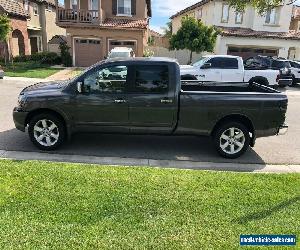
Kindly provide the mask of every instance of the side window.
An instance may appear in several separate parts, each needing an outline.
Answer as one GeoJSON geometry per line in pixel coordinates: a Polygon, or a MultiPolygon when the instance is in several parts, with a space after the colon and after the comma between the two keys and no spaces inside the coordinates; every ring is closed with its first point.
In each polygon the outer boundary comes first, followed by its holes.
{"type": "Polygon", "coordinates": [[[125,92],[126,87],[127,79],[128,68],[125,66],[113,66],[111,67],[103,68],[95,71],[87,75],[84,80],[84,85],[85,91],[92,93],[98,94],[103,93],[121,93],[125,92]]]}
{"type": "Polygon", "coordinates": [[[168,66],[160,66],[150,65],[148,66],[136,66],[135,75],[135,85],[134,90],[135,92],[144,93],[164,93],[168,91],[169,77],[169,71],[168,66]]]}
{"type": "Polygon", "coordinates": [[[236,69],[240,68],[238,66],[238,60],[234,58],[223,58],[222,63],[222,68],[225,69],[236,69]]]}
{"type": "Polygon", "coordinates": [[[214,69],[218,69],[222,68],[222,59],[220,58],[213,58],[208,61],[206,62],[211,64],[211,68],[214,69]]]}

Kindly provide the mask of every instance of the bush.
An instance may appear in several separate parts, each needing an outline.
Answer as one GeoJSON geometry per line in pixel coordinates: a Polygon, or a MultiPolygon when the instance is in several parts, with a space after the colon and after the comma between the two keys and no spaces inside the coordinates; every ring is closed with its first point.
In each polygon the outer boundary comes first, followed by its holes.
{"type": "Polygon", "coordinates": [[[26,62],[31,61],[38,62],[42,64],[46,64],[51,65],[59,64],[61,63],[61,59],[59,55],[53,52],[43,52],[41,53],[37,53],[30,55],[23,55],[14,57],[14,62],[26,62]]]}
{"type": "Polygon", "coordinates": [[[66,67],[71,67],[72,65],[72,58],[70,52],[69,53],[70,47],[65,43],[61,43],[59,47],[61,51],[61,58],[62,64],[66,67]]]}

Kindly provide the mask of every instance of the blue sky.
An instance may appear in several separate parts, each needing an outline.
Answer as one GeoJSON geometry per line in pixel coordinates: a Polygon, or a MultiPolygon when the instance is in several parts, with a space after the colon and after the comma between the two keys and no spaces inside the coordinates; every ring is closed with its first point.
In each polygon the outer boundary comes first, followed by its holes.
{"type": "MultiPolygon", "coordinates": [[[[180,10],[181,10],[187,7],[200,1],[201,0],[152,0],[152,10],[153,16],[151,19],[150,24],[151,28],[159,32],[161,32],[163,26],[169,21],[169,17],[171,16],[180,10]]],[[[296,3],[300,4],[300,0],[298,0],[296,3]]],[[[58,1],[63,2],[63,0],[58,1]]]]}

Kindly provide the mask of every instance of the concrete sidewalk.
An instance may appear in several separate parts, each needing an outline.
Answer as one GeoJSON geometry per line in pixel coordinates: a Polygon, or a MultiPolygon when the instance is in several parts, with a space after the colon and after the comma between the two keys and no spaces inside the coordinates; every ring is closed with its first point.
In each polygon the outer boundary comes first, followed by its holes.
{"type": "Polygon", "coordinates": [[[34,152],[6,151],[0,149],[0,158],[4,159],[25,160],[40,160],[54,162],[67,162],[76,163],[97,164],[101,165],[124,166],[138,166],[155,167],[179,169],[201,170],[222,171],[240,172],[257,173],[300,173],[300,165],[274,165],[252,164],[242,164],[202,162],[180,161],[160,160],[131,158],[109,157],[100,157],[76,155],[69,155],[34,152]]]}

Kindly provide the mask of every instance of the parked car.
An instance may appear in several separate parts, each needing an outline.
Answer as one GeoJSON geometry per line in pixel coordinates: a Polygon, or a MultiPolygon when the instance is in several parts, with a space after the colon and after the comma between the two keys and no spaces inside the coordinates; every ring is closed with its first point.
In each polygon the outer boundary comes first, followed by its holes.
{"type": "Polygon", "coordinates": [[[237,56],[219,55],[210,55],[203,57],[197,62],[192,65],[184,65],[180,67],[182,80],[196,80],[206,82],[218,82],[223,83],[227,82],[238,83],[256,83],[264,85],[276,85],[285,86],[291,83],[292,79],[290,76],[290,83],[285,79],[283,79],[279,71],[280,70],[267,69],[269,70],[253,69],[246,70],[244,67],[243,59],[237,56]]]}
{"type": "Polygon", "coordinates": [[[135,54],[133,49],[132,48],[124,47],[117,47],[113,49],[112,49],[109,54],[108,57],[109,59],[116,58],[128,58],[135,57],[135,54]]]}
{"type": "Polygon", "coordinates": [[[295,84],[300,82],[300,62],[296,61],[289,61],[289,62],[291,65],[291,71],[293,79],[293,85],[295,85],[295,84]]]}
{"type": "Polygon", "coordinates": [[[283,58],[276,58],[268,56],[257,56],[249,58],[244,62],[245,66],[245,69],[250,70],[268,70],[266,69],[279,70],[280,74],[279,85],[284,86],[291,86],[293,82],[293,79],[291,71],[291,66],[289,61],[283,58]]]}
{"type": "Polygon", "coordinates": [[[220,155],[227,158],[236,158],[245,153],[249,146],[254,146],[256,138],[276,135],[286,130],[285,117],[287,110],[288,100],[286,95],[275,90],[258,84],[238,86],[229,86],[181,85],[179,64],[174,60],[158,58],[138,58],[129,60],[123,59],[103,61],[90,68],[74,79],[67,82],[60,82],[40,83],[26,88],[20,93],[18,106],[13,110],[13,116],[16,128],[24,132],[27,127],[31,141],[41,150],[56,150],[68,138],[74,133],[81,132],[91,132],[137,134],[190,135],[211,136],[220,155]],[[120,72],[120,74],[107,74],[107,72],[120,72]]]}
{"type": "Polygon", "coordinates": [[[4,75],[4,70],[2,68],[0,64],[0,79],[3,79],[5,74],[4,75]]]}

